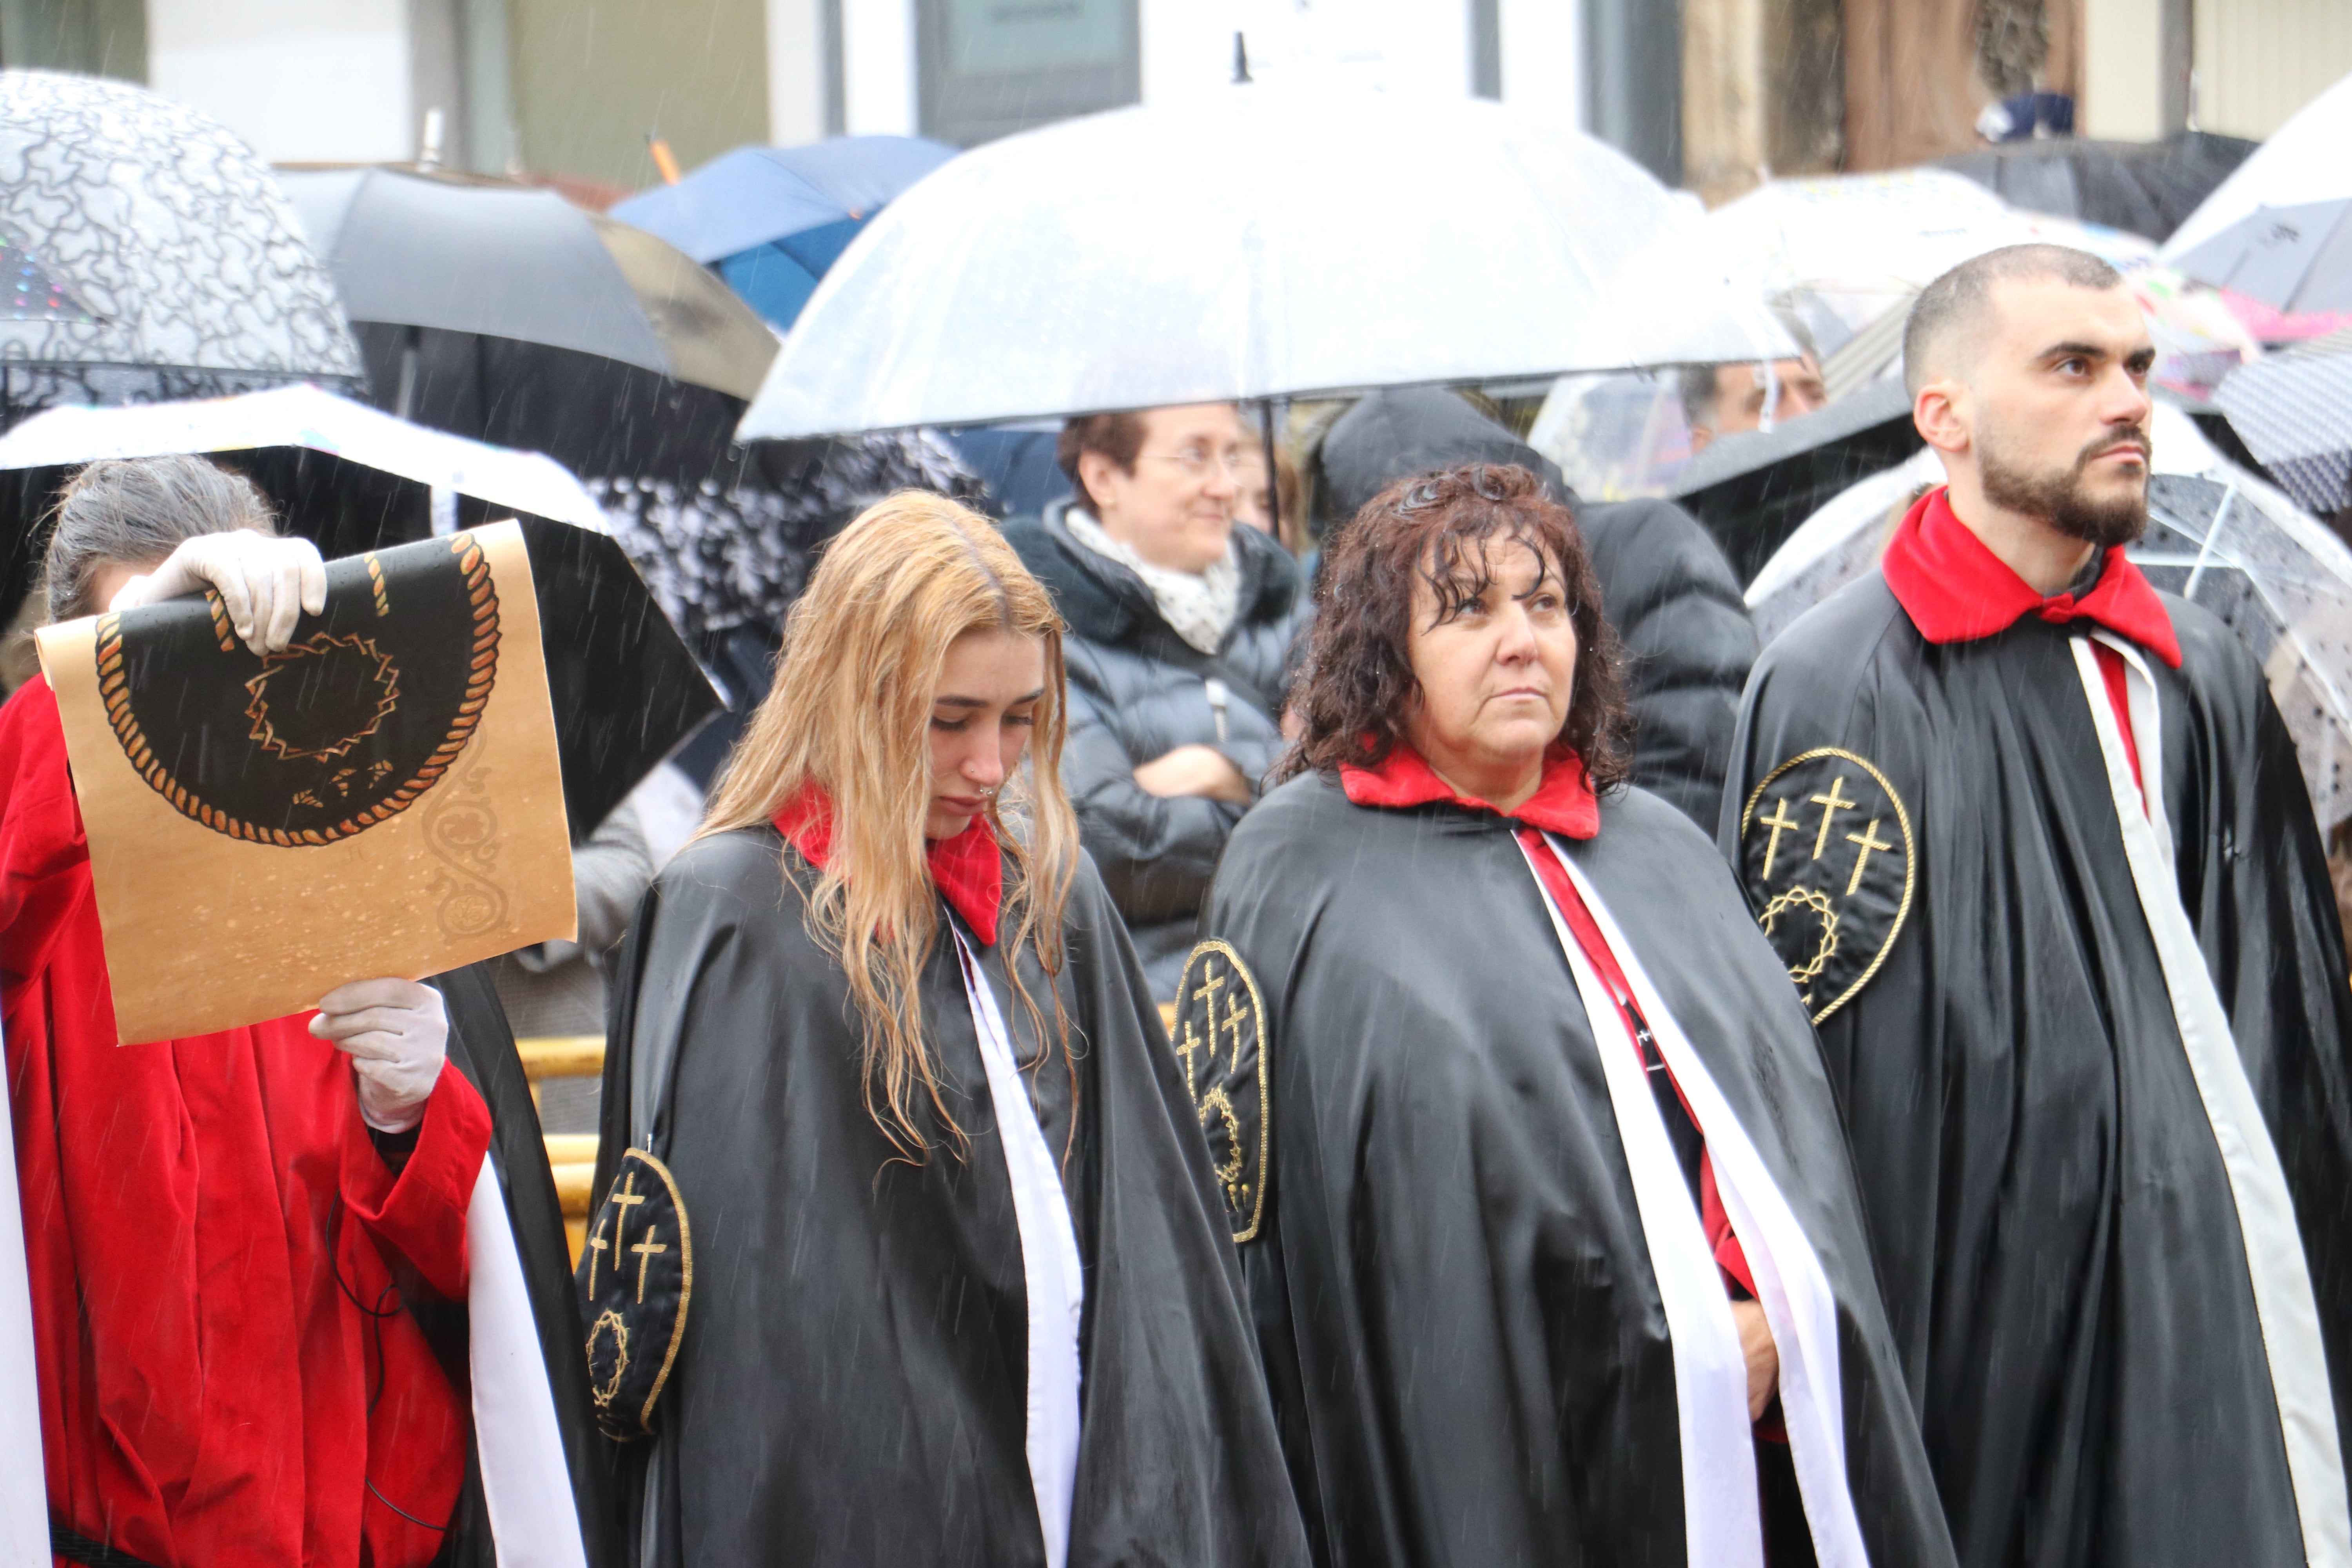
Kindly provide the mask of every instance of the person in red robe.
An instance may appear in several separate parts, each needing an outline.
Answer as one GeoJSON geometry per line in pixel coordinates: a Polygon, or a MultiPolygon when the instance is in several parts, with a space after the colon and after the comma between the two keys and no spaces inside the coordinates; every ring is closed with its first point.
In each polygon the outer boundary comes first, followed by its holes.
{"type": "MultiPolygon", "coordinates": [[[[446,1020],[439,992],[408,980],[366,980],[332,992],[318,1012],[172,1042],[118,1047],[107,962],[55,694],[37,678],[0,709],[0,1009],[31,1300],[52,1546],[60,1563],[424,1565],[441,1554],[466,1475],[467,1410],[410,1307],[467,1299],[467,1209],[492,1131],[482,1097],[446,1059],[446,1020]]],[[[52,615],[71,616],[216,585],[256,650],[286,644],[299,609],[323,606],[324,574],[308,542],[270,537],[268,514],[249,485],[194,458],[91,465],[67,495],[47,561],[52,615]]]]}

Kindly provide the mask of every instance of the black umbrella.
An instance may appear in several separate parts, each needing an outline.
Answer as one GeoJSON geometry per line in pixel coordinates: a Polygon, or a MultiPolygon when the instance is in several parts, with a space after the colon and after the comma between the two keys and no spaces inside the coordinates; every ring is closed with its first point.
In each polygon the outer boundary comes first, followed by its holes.
{"type": "Polygon", "coordinates": [[[1882,379],[1813,414],[1783,423],[1771,431],[1721,436],[1681,468],[1672,492],[1716,536],[1743,584],[1751,580],[1796,528],[1822,506],[1862,478],[1895,467],[1925,444],[1911,422],[1911,402],[1901,381],[1882,379]]]}
{"type": "Polygon", "coordinates": [[[2263,358],[2233,371],[2215,391],[2214,401],[2266,472],[2301,505],[2324,517],[2352,509],[2352,330],[2263,358]]]}
{"type": "Polygon", "coordinates": [[[2184,275],[2261,301],[2288,314],[2352,310],[2352,197],[2283,206],[2263,205],[2180,255],[2172,265],[2184,275]]]}
{"type": "Polygon", "coordinates": [[[2258,142],[2199,132],[2183,132],[2159,142],[2143,143],[2053,138],[2009,142],[1942,160],[1940,163],[1988,187],[2014,207],[2125,229],[2159,242],[2169,237],[2196,207],[2254,151],[2258,142]]]}
{"type": "Polygon", "coordinates": [[[332,272],[366,359],[371,401],[435,428],[551,455],[579,474],[698,481],[726,466],[734,426],[777,350],[774,332],[709,271],[656,237],[572,206],[551,192],[499,183],[373,167],[280,171],[279,179],[332,272]]]}
{"type": "MultiPolygon", "coordinates": [[[[330,559],[430,537],[435,531],[435,479],[455,502],[440,519],[445,526],[469,527],[509,516],[520,518],[530,552],[571,826],[575,841],[584,840],[630,790],[720,709],[719,699],[614,536],[456,489],[480,449],[432,432],[415,432],[424,459],[394,472],[306,443],[338,418],[391,422],[379,413],[299,389],[271,398],[311,399],[317,406],[289,406],[285,441],[204,453],[211,461],[250,477],[291,530],[313,540],[330,559]]],[[[79,452],[60,453],[57,443],[39,441],[49,422],[36,419],[0,445],[0,536],[22,541],[4,585],[11,615],[29,590],[41,543],[39,525],[76,468],[56,458],[124,452],[97,429],[79,452]],[[14,467],[25,455],[43,460],[14,467]]],[[[566,478],[578,514],[596,515],[586,497],[566,478]]]]}
{"type": "Polygon", "coordinates": [[[0,249],[6,253],[8,289],[0,294],[0,429],[47,406],[151,402],[254,390],[305,380],[355,386],[362,368],[331,286],[268,170],[223,126],[173,101],[124,83],[38,72],[0,71],[0,249]]]}

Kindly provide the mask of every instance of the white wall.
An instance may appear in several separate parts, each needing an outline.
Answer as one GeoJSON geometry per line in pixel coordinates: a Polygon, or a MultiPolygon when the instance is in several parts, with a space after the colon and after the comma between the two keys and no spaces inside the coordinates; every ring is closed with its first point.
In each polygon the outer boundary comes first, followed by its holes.
{"type": "Polygon", "coordinates": [[[1514,110],[1553,124],[1583,128],[1580,20],[1582,6],[1574,0],[1500,0],[1502,100],[1514,110]]]}
{"type": "Polygon", "coordinates": [[[841,0],[845,132],[851,134],[915,134],[919,130],[914,0],[841,0]]]}
{"type": "Polygon", "coordinates": [[[825,75],[824,45],[819,0],[765,0],[770,110],[769,142],[775,146],[795,146],[821,140],[825,134],[825,75]]]}
{"type": "Polygon", "coordinates": [[[273,162],[355,162],[404,160],[416,154],[417,129],[412,110],[411,62],[404,0],[148,0],[149,82],[155,90],[216,117],[240,134],[264,160],[273,162]]]}
{"type": "Polygon", "coordinates": [[[2195,114],[2201,129],[2256,139],[2266,138],[2305,104],[2352,70],[2352,5],[2343,0],[2197,0],[2193,33],[2196,71],[2195,114]]]}

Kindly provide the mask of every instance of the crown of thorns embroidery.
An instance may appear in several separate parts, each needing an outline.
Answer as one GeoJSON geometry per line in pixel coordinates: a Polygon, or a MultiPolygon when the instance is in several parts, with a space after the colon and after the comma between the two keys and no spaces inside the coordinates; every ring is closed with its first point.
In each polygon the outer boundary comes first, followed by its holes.
{"type": "Polygon", "coordinates": [[[263,671],[244,683],[251,697],[244,714],[253,722],[248,738],[260,743],[263,750],[283,759],[329,761],[346,755],[399,708],[399,671],[393,658],[379,648],[373,639],[352,635],[338,637],[322,631],[278,653],[265,657],[263,671]],[[269,710],[268,683],[284,670],[307,659],[332,658],[338,650],[347,650],[375,667],[362,678],[373,688],[373,710],[355,730],[323,744],[304,744],[281,733],[269,710]]]}
{"type": "Polygon", "coordinates": [[[1793,909],[1810,910],[1819,918],[1820,932],[1814,952],[1807,963],[1789,968],[1790,978],[1801,988],[1821,975],[1836,952],[1838,916],[1826,896],[1811,889],[1794,886],[1770,900],[1759,919],[1768,935],[1775,934],[1780,917],[1793,909]]]}

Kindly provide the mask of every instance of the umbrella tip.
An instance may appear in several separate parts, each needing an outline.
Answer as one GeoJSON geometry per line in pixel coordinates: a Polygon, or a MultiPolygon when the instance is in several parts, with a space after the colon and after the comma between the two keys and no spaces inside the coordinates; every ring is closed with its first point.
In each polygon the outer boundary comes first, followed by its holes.
{"type": "Polygon", "coordinates": [[[668,144],[657,132],[649,131],[646,134],[648,148],[656,170],[666,184],[677,184],[681,177],[679,167],[668,144]]]}
{"type": "Polygon", "coordinates": [[[1244,31],[1236,30],[1234,35],[1233,84],[1236,85],[1251,83],[1254,79],[1250,74],[1244,31]]]}

